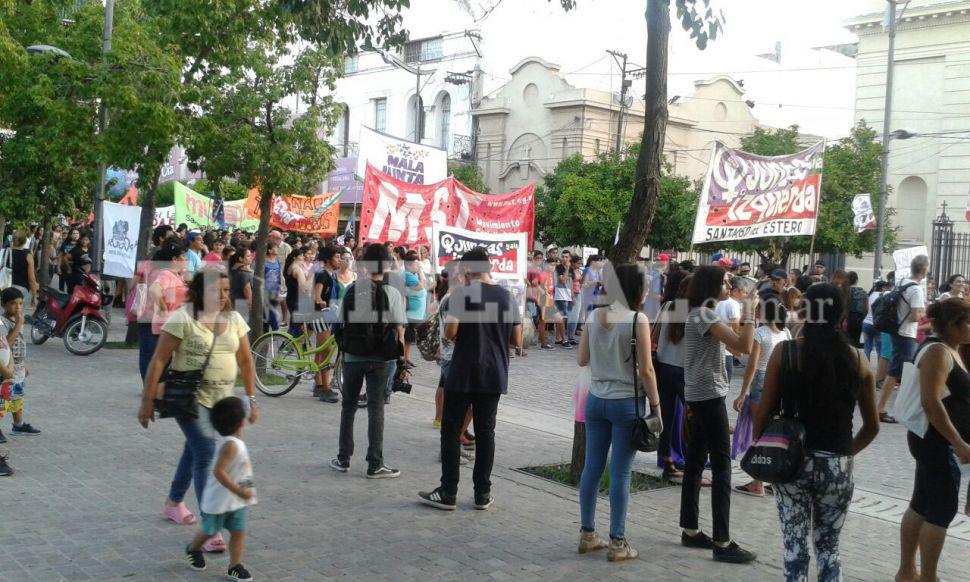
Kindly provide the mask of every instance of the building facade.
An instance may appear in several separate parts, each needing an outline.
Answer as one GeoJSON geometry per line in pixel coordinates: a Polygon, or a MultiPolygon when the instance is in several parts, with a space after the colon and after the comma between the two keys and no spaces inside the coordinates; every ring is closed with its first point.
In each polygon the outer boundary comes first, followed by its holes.
{"type": "MultiPolygon", "coordinates": [[[[624,145],[640,141],[644,120],[644,102],[634,97],[627,101],[620,130],[620,104],[618,96],[608,92],[574,86],[564,79],[558,66],[537,57],[528,57],[510,69],[511,79],[503,86],[486,96],[472,113],[478,122],[476,162],[492,192],[507,192],[530,183],[540,183],[544,174],[553,170],[560,161],[578,153],[588,160],[614,149],[618,132],[624,145]]],[[[730,78],[721,76],[695,83],[695,92],[691,96],[671,98],[666,139],[665,154],[675,173],[698,179],[705,173],[712,144],[717,140],[736,146],[741,136],[751,134],[759,124],[743,99],[744,89],[730,78]]]]}
{"type": "MultiPolygon", "coordinates": [[[[917,132],[916,138],[891,142],[888,181],[890,191],[888,205],[894,212],[892,220],[900,247],[930,244],[933,219],[938,216],[945,201],[956,231],[970,232],[962,210],[967,207],[970,188],[970,0],[914,0],[902,13],[896,34],[892,113],[890,131],[904,129],[917,132]]],[[[882,134],[886,87],[886,68],[888,48],[888,33],[884,25],[886,2],[872,2],[873,12],[853,19],[846,26],[858,36],[857,75],[855,115],[882,134]]]]}

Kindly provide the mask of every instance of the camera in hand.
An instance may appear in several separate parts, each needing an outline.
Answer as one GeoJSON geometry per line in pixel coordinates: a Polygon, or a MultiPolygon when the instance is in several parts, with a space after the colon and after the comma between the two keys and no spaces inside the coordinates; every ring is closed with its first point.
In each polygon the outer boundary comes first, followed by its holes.
{"type": "Polygon", "coordinates": [[[403,362],[399,362],[392,385],[392,392],[402,392],[406,394],[410,394],[413,387],[409,381],[410,377],[409,371],[404,367],[403,362]]]}

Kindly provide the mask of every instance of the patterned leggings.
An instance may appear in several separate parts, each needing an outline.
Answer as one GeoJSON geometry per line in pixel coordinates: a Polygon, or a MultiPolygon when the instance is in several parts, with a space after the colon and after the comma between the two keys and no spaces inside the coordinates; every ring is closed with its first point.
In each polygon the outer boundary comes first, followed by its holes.
{"type": "Polygon", "coordinates": [[[837,582],[843,580],[839,549],[839,537],[854,490],[852,475],[853,460],[851,456],[842,456],[821,452],[809,452],[800,477],[791,483],[775,486],[776,496],[784,542],[785,581],[790,582],[806,582],[809,570],[809,547],[808,536],[811,529],[816,555],[819,582],[837,582]]]}

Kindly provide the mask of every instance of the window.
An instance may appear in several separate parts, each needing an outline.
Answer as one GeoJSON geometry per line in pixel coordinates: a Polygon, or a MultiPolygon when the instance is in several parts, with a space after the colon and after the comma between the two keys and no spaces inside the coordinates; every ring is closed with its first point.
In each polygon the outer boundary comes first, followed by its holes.
{"type": "Polygon", "coordinates": [[[379,98],[373,100],[374,104],[374,130],[381,132],[386,132],[387,110],[387,98],[379,98]]]}
{"type": "Polygon", "coordinates": [[[439,109],[440,113],[439,124],[439,148],[449,150],[450,129],[451,107],[451,102],[450,95],[444,93],[440,98],[440,105],[439,109]]]}
{"type": "Polygon", "coordinates": [[[406,126],[406,132],[405,134],[407,139],[418,143],[422,141],[425,131],[425,114],[423,100],[413,95],[408,99],[407,108],[405,112],[406,126]]]}
{"type": "Polygon", "coordinates": [[[442,58],[442,41],[440,38],[418,41],[413,41],[405,44],[404,53],[404,58],[407,63],[423,62],[442,58]]]}
{"type": "Polygon", "coordinates": [[[344,74],[353,74],[358,72],[358,56],[351,56],[345,57],[344,68],[344,74]]]}

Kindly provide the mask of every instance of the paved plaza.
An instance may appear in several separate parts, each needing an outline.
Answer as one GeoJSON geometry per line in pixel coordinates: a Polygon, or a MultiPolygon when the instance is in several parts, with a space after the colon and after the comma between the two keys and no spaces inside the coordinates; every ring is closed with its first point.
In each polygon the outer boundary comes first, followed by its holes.
{"type": "MultiPolygon", "coordinates": [[[[245,562],[258,580],[582,580],[615,578],[625,580],[780,580],[781,540],[773,498],[732,497],[732,536],[759,553],[759,561],[746,567],[713,563],[709,552],[681,548],[677,523],[680,489],[673,487],[632,495],[627,528],[628,539],[642,553],[638,561],[610,565],[603,555],[576,555],[579,513],[576,490],[521,473],[519,467],[569,461],[572,430],[572,393],[577,371],[573,351],[559,349],[513,360],[509,394],[500,405],[493,490],[497,504],[488,512],[472,510],[471,468],[463,469],[458,511],[446,514],[417,504],[416,491],[435,487],[439,477],[437,432],[431,426],[437,367],[420,361],[412,396],[396,395],[386,414],[385,459],[404,473],[398,480],[365,480],[366,420],[362,410],[357,419],[357,451],[349,474],[336,474],[326,465],[336,452],[339,406],[313,401],[307,384],[279,399],[260,398],[262,417],[245,435],[253,460],[260,503],[251,510],[245,562]]],[[[209,570],[196,574],[184,563],[183,550],[195,528],[165,522],[159,514],[183,441],[173,420],[158,421],[146,432],[135,419],[140,390],[135,350],[106,349],[87,359],[70,355],[57,340],[30,350],[27,419],[45,432],[40,437],[13,437],[0,451],[9,451],[16,476],[0,479],[3,504],[0,510],[0,580],[222,580],[229,556],[209,554],[209,570]]],[[[910,492],[913,471],[902,427],[885,425],[876,442],[856,460],[856,497],[841,540],[847,580],[890,581],[897,565],[898,521],[910,492]]],[[[970,579],[970,524],[964,516],[952,528],[941,562],[940,577],[950,582],[970,579]]],[[[600,498],[597,530],[608,532],[608,500],[600,498]]],[[[702,526],[709,531],[709,496],[702,493],[702,526]]],[[[640,455],[639,469],[654,470],[655,456],[640,455]]],[[[192,491],[185,501],[195,510],[192,491]]]]}

